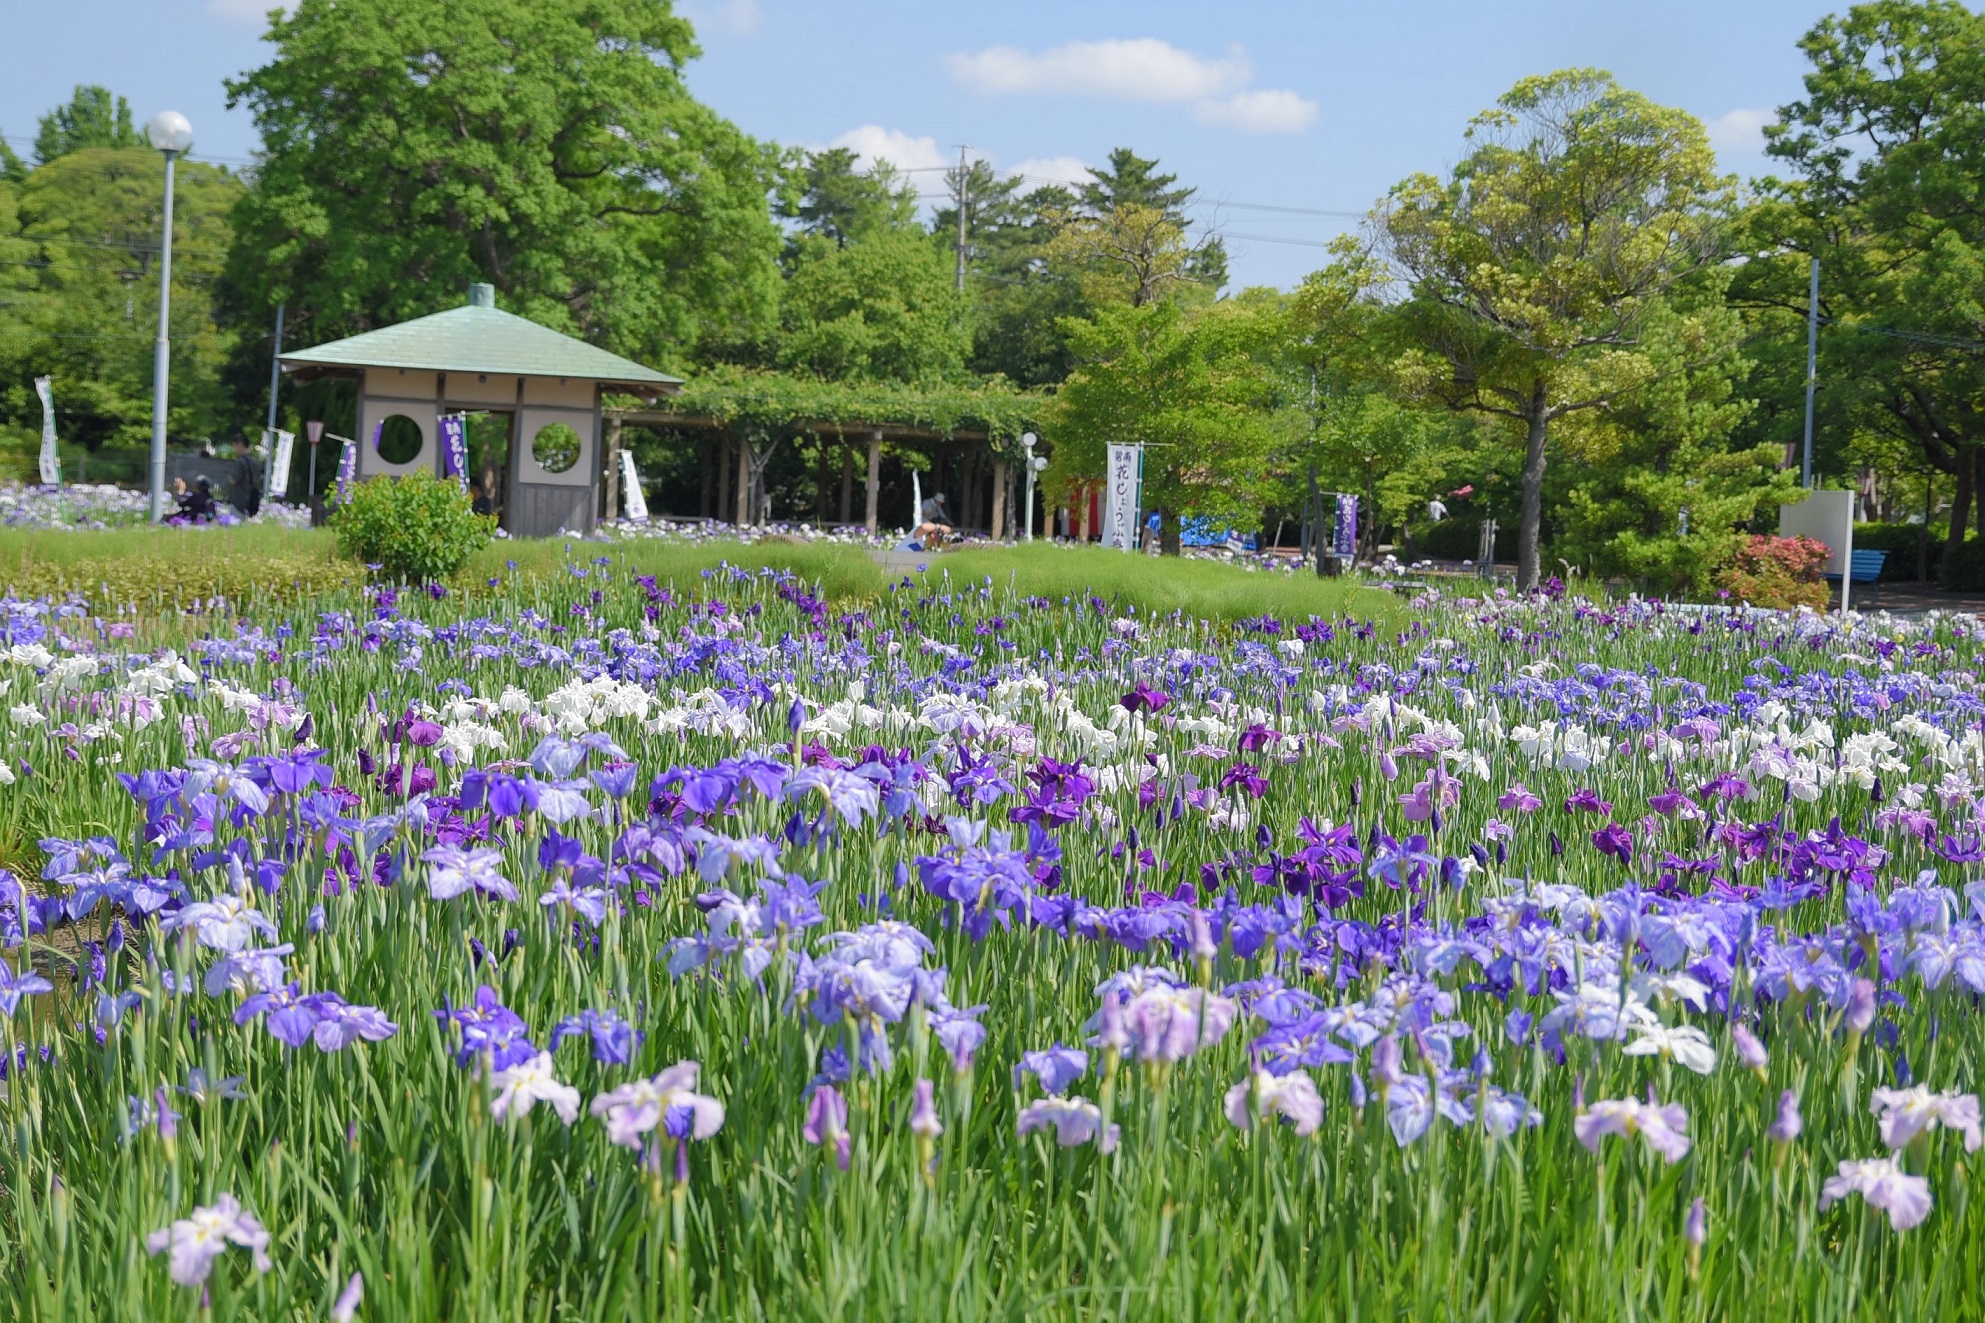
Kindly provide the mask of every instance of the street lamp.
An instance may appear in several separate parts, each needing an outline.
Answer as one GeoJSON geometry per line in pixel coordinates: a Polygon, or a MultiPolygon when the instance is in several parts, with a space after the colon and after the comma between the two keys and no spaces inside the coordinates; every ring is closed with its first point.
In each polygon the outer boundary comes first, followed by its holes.
{"type": "Polygon", "coordinates": [[[166,430],[168,399],[169,354],[169,319],[175,159],[190,147],[193,135],[189,121],[177,111],[162,111],[147,124],[146,133],[153,146],[164,154],[165,176],[158,332],[155,349],[155,377],[151,466],[152,471],[150,513],[153,522],[162,522],[165,512],[166,430]]]}
{"type": "Polygon", "coordinates": [[[1033,433],[1028,431],[1020,439],[1025,455],[1026,489],[1025,500],[1025,530],[1023,540],[1031,542],[1034,538],[1034,492],[1037,475],[1047,466],[1047,459],[1033,454],[1039,438],[1033,433]]]}

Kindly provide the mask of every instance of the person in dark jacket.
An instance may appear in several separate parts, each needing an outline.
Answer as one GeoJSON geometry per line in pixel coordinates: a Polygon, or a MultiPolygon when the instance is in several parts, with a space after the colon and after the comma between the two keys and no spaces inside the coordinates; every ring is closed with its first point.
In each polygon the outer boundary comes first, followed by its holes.
{"type": "Polygon", "coordinates": [[[234,456],[226,499],[245,517],[252,517],[258,512],[262,491],[262,480],[259,462],[250,449],[245,435],[237,433],[234,442],[234,456]]]}

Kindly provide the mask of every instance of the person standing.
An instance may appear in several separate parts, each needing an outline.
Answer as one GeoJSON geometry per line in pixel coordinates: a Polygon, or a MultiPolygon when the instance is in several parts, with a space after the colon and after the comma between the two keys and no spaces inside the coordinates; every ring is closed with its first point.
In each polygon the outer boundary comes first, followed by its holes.
{"type": "Polygon", "coordinates": [[[234,439],[234,458],[229,480],[228,501],[245,517],[254,517],[258,512],[262,492],[260,467],[248,444],[245,434],[238,433],[234,439]]]}

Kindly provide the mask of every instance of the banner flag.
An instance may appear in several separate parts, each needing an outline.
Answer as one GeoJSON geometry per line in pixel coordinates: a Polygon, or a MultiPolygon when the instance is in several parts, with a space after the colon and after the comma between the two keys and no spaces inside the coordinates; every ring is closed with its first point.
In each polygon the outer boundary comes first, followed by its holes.
{"type": "Polygon", "coordinates": [[[53,486],[60,483],[60,471],[50,377],[36,377],[34,381],[35,388],[42,404],[44,419],[39,465],[42,483],[53,486]]]}
{"type": "Polygon", "coordinates": [[[270,499],[281,499],[287,496],[287,488],[292,460],[295,433],[278,429],[274,434],[273,461],[268,495],[270,499]]]}
{"type": "Polygon", "coordinates": [[[627,518],[637,522],[646,522],[650,516],[633,455],[630,450],[624,448],[618,451],[622,468],[623,501],[627,518]]]}

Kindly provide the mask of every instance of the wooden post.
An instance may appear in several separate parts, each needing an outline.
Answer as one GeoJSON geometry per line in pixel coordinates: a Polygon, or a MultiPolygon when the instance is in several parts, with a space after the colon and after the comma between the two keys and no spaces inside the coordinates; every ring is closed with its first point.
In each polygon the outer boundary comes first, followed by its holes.
{"type": "Polygon", "coordinates": [[[1006,532],[1008,475],[1009,463],[1004,457],[995,458],[993,465],[993,488],[991,521],[993,539],[1002,541],[1006,532]]]}
{"type": "Polygon", "coordinates": [[[878,515],[880,452],[882,433],[878,430],[871,434],[868,441],[866,481],[866,530],[871,535],[878,533],[878,515]]]}
{"type": "Polygon", "coordinates": [[[706,436],[699,439],[699,497],[698,518],[707,519],[712,515],[712,486],[713,450],[716,443],[712,438],[706,436]]]}
{"type": "Polygon", "coordinates": [[[741,528],[751,525],[753,518],[751,507],[752,491],[752,455],[750,446],[740,439],[736,444],[737,458],[735,489],[736,524],[741,528]]]}
{"type": "Polygon", "coordinates": [[[1077,489],[1076,498],[1078,502],[1077,511],[1077,541],[1086,544],[1091,535],[1091,493],[1086,486],[1077,489]]]}
{"type": "Polygon", "coordinates": [[[617,412],[610,415],[605,459],[606,463],[605,482],[605,506],[604,519],[609,522],[618,518],[620,477],[619,451],[621,442],[622,417],[617,412]]]}
{"type": "Polygon", "coordinates": [[[851,522],[852,510],[853,450],[843,438],[841,445],[841,488],[839,518],[839,523],[844,526],[851,522]]]}

